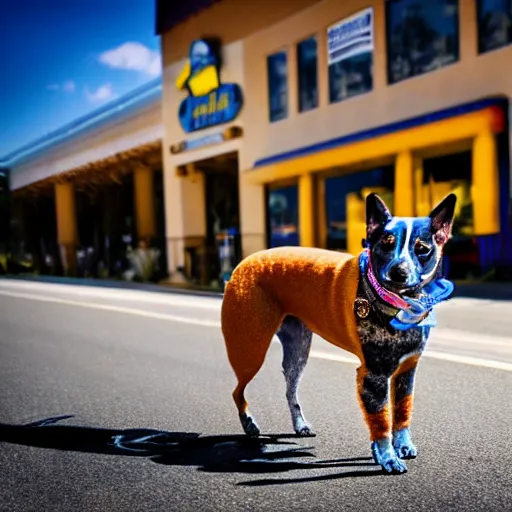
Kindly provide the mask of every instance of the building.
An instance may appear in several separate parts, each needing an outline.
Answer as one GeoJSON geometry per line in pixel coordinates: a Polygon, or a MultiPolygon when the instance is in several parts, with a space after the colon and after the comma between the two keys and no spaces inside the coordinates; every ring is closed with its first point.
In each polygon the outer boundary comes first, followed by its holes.
{"type": "Polygon", "coordinates": [[[450,276],[461,277],[512,266],[509,99],[512,94],[512,73],[505,71],[512,58],[512,17],[509,3],[484,0],[350,0],[284,0],[280,2],[223,0],[190,2],[181,8],[164,7],[168,2],[158,2],[157,31],[161,36],[163,67],[162,111],[164,127],[163,149],[169,269],[184,268],[193,273],[193,253],[200,248],[215,257],[213,238],[216,228],[240,228],[242,255],[273,245],[296,244],[359,252],[364,234],[364,196],[372,190],[380,192],[398,216],[424,215],[450,190],[460,197],[453,242],[450,246],[450,276]],[[229,127],[236,130],[237,137],[227,137],[229,127]]]}
{"type": "Polygon", "coordinates": [[[11,252],[17,260],[23,260],[29,254],[33,268],[41,273],[77,275],[111,276],[120,274],[118,267],[125,259],[127,248],[134,247],[140,239],[150,240],[152,245],[159,247],[165,264],[165,237],[163,195],[162,160],[161,80],[153,81],[83,117],[78,119],[8,155],[1,164],[10,169],[10,188],[12,195],[11,252]]]}
{"type": "Polygon", "coordinates": [[[94,246],[99,260],[115,275],[116,262],[126,246],[146,239],[159,248],[171,282],[191,281],[198,285],[221,286],[222,276],[218,243],[226,229],[236,233],[237,259],[269,246],[301,244],[358,253],[365,230],[364,197],[371,191],[378,191],[398,216],[425,215],[450,190],[460,197],[447,271],[454,279],[495,270],[501,277],[512,268],[512,223],[510,166],[512,73],[507,71],[512,58],[511,0],[348,0],[282,0],[278,2],[243,0],[193,0],[178,2],[157,1],[156,31],[161,37],[163,77],[5,158],[0,165],[9,168],[17,239],[29,247],[45,272],[77,272],[76,248],[94,246]]]}

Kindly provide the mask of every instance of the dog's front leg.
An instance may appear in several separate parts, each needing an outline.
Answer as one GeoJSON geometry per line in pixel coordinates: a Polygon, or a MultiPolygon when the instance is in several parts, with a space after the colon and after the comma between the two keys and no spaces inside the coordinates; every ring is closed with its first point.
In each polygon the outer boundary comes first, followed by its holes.
{"type": "Polygon", "coordinates": [[[407,471],[406,465],[397,455],[393,447],[391,435],[391,417],[389,403],[389,385],[390,379],[388,375],[379,374],[371,372],[364,366],[360,366],[357,371],[357,376],[358,394],[365,419],[370,431],[371,445],[372,454],[375,462],[380,465],[385,472],[390,473],[403,473],[407,471]]]}
{"type": "Polygon", "coordinates": [[[413,397],[414,383],[419,356],[413,356],[403,363],[392,378],[393,408],[393,445],[398,456],[403,459],[411,459],[417,457],[417,450],[411,439],[410,429],[413,407],[413,397]]]}

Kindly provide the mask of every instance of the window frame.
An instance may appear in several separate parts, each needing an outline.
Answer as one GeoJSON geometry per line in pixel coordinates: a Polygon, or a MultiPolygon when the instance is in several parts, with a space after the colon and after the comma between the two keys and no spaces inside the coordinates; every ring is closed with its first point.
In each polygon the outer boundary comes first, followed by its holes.
{"type": "MultiPolygon", "coordinates": [[[[476,35],[477,33],[476,42],[476,47],[477,55],[485,55],[492,52],[507,48],[512,45],[512,34],[509,42],[503,45],[488,49],[483,50],[481,47],[481,12],[482,8],[481,5],[483,0],[475,0],[476,24],[476,35]]],[[[507,0],[509,3],[511,21],[512,24],[512,0],[507,0]]]]}
{"type": "MultiPolygon", "coordinates": [[[[399,84],[405,81],[427,75],[434,72],[444,69],[461,61],[461,4],[463,0],[457,0],[457,19],[455,24],[457,49],[456,58],[452,61],[440,67],[414,74],[394,80],[392,78],[392,60],[390,57],[390,49],[392,48],[391,39],[390,23],[389,22],[390,17],[389,13],[391,8],[390,4],[398,4],[405,0],[385,0],[384,11],[384,24],[386,52],[386,80],[388,86],[399,84]]],[[[427,5],[430,0],[419,0],[427,5]]]]}
{"type": "Polygon", "coordinates": [[[320,97],[319,60],[320,36],[318,32],[315,32],[296,41],[294,45],[295,50],[296,66],[295,72],[297,79],[297,112],[300,114],[310,112],[319,108],[320,104],[320,97]],[[299,48],[301,44],[311,39],[315,39],[316,43],[315,71],[316,91],[316,103],[313,107],[306,109],[301,109],[301,98],[300,69],[299,48]]]}
{"type": "Polygon", "coordinates": [[[269,53],[264,56],[267,81],[267,115],[268,123],[272,124],[289,119],[290,115],[290,52],[288,46],[283,46],[269,53]],[[285,54],[286,70],[286,111],[283,117],[272,119],[271,96],[272,98],[270,83],[270,70],[269,63],[271,58],[281,54],[285,54]]]}

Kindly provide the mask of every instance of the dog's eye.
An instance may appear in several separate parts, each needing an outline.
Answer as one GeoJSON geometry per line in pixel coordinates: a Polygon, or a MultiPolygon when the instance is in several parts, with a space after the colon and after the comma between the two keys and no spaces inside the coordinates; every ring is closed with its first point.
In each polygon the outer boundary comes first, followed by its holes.
{"type": "Polygon", "coordinates": [[[396,241],[395,237],[391,234],[385,234],[381,240],[381,245],[384,250],[391,250],[395,247],[396,241]]]}
{"type": "Polygon", "coordinates": [[[429,245],[422,241],[418,239],[415,242],[414,250],[416,254],[421,255],[425,255],[429,253],[431,249],[429,245]]]}

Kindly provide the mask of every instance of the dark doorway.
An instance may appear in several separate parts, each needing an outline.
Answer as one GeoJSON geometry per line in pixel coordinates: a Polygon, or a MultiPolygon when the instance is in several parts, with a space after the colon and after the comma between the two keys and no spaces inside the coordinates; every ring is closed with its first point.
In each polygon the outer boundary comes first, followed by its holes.
{"type": "Polygon", "coordinates": [[[206,231],[204,255],[198,269],[203,283],[216,288],[222,288],[220,252],[220,246],[223,237],[228,231],[233,237],[230,242],[233,246],[232,266],[239,261],[241,253],[239,227],[239,183],[238,152],[223,155],[196,163],[196,168],[204,173],[206,224],[206,231]]]}

